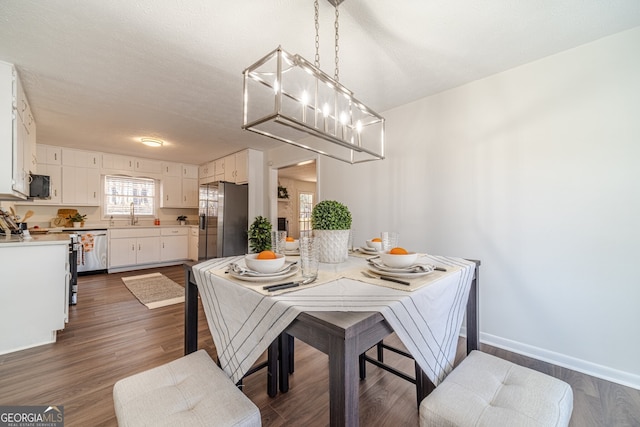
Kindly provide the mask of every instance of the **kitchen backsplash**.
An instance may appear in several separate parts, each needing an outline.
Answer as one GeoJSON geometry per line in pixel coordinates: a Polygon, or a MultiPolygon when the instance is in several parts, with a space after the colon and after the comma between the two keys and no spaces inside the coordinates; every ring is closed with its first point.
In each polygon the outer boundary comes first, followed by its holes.
{"type": "MultiPolygon", "coordinates": [[[[102,216],[102,207],[74,206],[60,206],[17,204],[6,201],[1,201],[0,206],[6,210],[13,207],[17,215],[22,219],[28,210],[35,212],[27,222],[29,229],[36,225],[42,228],[52,228],[51,221],[57,217],[58,209],[64,209],[68,208],[77,209],[80,214],[87,215],[85,224],[93,226],[110,226],[110,219],[102,216]]],[[[198,209],[170,208],[159,208],[157,217],[160,221],[160,225],[177,225],[179,222],[175,219],[181,215],[187,215],[187,224],[193,225],[198,223],[198,209]]],[[[139,217],[138,225],[146,225],[153,226],[155,217],[139,217]]],[[[115,225],[128,225],[128,217],[126,218],[114,219],[115,225]]]]}

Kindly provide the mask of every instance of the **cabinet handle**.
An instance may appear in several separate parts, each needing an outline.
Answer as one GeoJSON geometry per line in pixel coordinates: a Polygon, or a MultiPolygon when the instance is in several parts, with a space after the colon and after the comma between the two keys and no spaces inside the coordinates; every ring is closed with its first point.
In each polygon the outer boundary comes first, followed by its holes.
{"type": "Polygon", "coordinates": [[[164,241],[162,244],[162,248],[164,249],[165,248],[164,241]]]}
{"type": "Polygon", "coordinates": [[[58,160],[57,157],[57,153],[54,153],[54,160],[58,161],[56,160],[58,160]]]}
{"type": "Polygon", "coordinates": [[[132,244],[132,251],[135,251],[135,244],[132,244]]]}
{"type": "Polygon", "coordinates": [[[140,252],[141,248],[141,244],[138,245],[138,249],[140,252]]]}

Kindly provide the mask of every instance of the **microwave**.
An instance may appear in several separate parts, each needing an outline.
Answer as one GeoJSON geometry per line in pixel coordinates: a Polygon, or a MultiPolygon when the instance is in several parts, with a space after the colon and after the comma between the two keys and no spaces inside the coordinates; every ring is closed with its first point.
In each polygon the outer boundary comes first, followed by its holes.
{"type": "Polygon", "coordinates": [[[29,198],[50,199],[50,189],[51,187],[50,176],[46,175],[40,175],[30,174],[30,189],[29,198]]]}

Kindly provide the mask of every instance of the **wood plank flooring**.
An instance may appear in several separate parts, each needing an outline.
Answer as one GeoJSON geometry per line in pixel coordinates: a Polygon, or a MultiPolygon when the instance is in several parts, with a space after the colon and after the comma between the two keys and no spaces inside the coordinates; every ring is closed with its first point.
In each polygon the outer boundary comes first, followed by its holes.
{"type": "MultiPolygon", "coordinates": [[[[79,277],[79,305],[70,307],[70,321],[64,331],[60,332],[56,343],[0,356],[0,405],[64,405],[66,427],[116,426],[112,395],[113,384],[119,379],[165,363],[183,356],[184,304],[149,310],[139,303],[121,282],[120,278],[158,271],[184,286],[183,267],[177,266],[135,272],[79,277]]],[[[290,392],[269,399],[266,393],[266,371],[262,370],[244,380],[243,391],[260,409],[264,426],[300,426],[311,427],[328,425],[328,361],[327,356],[297,340],[295,373],[290,377],[290,392]]],[[[482,350],[568,381],[574,392],[574,408],[571,427],[610,426],[640,426],[640,391],[487,346],[482,350]]],[[[418,416],[413,385],[369,364],[367,379],[360,382],[360,426],[418,426],[418,416]]],[[[215,349],[202,310],[199,317],[199,346],[215,358],[215,349]]],[[[406,372],[412,372],[412,362],[388,352],[385,359],[406,372]]],[[[458,354],[462,358],[464,341],[460,341],[458,354]]],[[[390,342],[399,344],[393,336],[390,342]]]]}

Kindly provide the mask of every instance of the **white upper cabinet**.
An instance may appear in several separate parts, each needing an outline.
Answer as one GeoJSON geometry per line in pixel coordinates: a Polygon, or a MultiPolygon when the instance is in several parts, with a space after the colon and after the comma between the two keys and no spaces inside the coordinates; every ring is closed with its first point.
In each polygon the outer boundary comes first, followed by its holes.
{"type": "Polygon", "coordinates": [[[35,147],[36,125],[28,102],[15,67],[11,64],[0,62],[0,200],[15,200],[26,199],[29,194],[29,173],[36,173],[35,147]]]}
{"type": "Polygon", "coordinates": [[[63,148],[62,153],[62,204],[98,206],[100,203],[100,153],[87,151],[63,148]]]}

